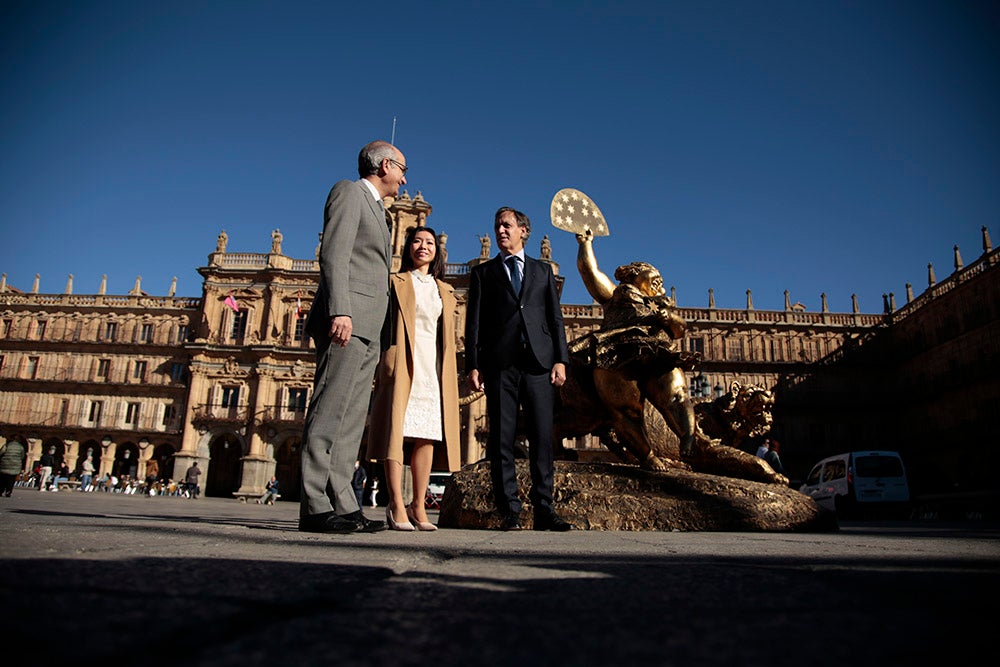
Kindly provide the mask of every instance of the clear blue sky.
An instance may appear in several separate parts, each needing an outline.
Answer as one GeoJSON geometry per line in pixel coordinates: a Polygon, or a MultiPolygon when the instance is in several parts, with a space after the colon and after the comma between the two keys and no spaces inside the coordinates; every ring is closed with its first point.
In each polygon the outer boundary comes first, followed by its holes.
{"type": "Polygon", "coordinates": [[[590,303],[575,268],[576,239],[550,225],[549,202],[558,189],[576,187],[596,200],[612,231],[594,245],[604,271],[638,258],[658,265],[682,306],[706,306],[711,287],[721,308],[743,308],[749,288],[757,309],[782,309],[786,288],[792,300],[817,311],[824,291],[832,311],[849,313],[854,292],[864,312],[882,312],[881,294],[892,291],[902,306],[908,281],[919,295],[926,287],[929,261],[940,280],[951,274],[956,243],[967,265],[981,254],[981,226],[1000,243],[1000,25],[997,2],[953,0],[759,1],[482,3],[458,2],[5,2],[0,7],[0,233],[0,268],[11,285],[28,291],[39,272],[42,293],[61,293],[72,272],[75,294],[95,293],[105,272],[110,293],[126,293],[140,274],[146,292],[163,296],[177,275],[179,296],[201,295],[200,267],[226,228],[231,252],[268,252],[271,230],[281,228],[285,255],[312,258],[328,190],[337,179],[356,178],[356,154],[368,140],[394,138],[410,164],[408,191],[434,206],[428,224],[449,235],[449,261],[473,259],[498,207],[507,204],[527,212],[535,226],[530,255],[547,233],[567,281],[563,303],[590,303]]]}

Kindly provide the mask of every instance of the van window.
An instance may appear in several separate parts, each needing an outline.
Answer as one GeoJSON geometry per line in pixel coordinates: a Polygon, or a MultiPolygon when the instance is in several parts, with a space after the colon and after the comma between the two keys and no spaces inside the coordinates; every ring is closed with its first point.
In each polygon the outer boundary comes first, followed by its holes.
{"type": "Polygon", "coordinates": [[[846,463],[842,458],[837,460],[831,461],[825,465],[823,479],[827,481],[844,478],[846,475],[846,463]]]}
{"type": "Polygon", "coordinates": [[[822,470],[822,465],[816,465],[810,472],[808,476],[805,481],[805,484],[812,485],[819,483],[820,478],[820,474],[822,470]]]}
{"type": "Polygon", "coordinates": [[[858,477],[902,477],[904,474],[900,458],[892,456],[864,456],[858,457],[855,461],[855,469],[858,477]]]}

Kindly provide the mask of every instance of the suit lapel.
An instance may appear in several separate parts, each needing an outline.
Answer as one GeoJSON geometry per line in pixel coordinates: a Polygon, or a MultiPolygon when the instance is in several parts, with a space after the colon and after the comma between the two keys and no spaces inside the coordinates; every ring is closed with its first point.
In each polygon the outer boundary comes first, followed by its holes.
{"type": "Polygon", "coordinates": [[[357,182],[359,187],[364,191],[370,209],[374,217],[376,223],[381,232],[383,238],[383,242],[387,266],[391,266],[391,236],[388,221],[382,204],[374,199],[370,190],[365,184],[360,181],[364,180],[360,178],[357,182]]]}

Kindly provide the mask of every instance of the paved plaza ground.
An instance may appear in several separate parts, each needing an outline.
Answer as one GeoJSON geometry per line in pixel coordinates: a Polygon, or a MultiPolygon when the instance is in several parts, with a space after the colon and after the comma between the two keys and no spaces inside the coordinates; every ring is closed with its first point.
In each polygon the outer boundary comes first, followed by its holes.
{"type": "MultiPolygon", "coordinates": [[[[30,651],[20,664],[253,665],[421,665],[519,665],[883,665],[960,664],[992,654],[1000,576],[1000,525],[979,523],[947,524],[928,522],[842,524],[840,531],[822,534],[633,532],[510,533],[443,529],[435,532],[322,535],[298,533],[296,504],[281,502],[271,507],[220,499],[153,498],[113,494],[45,493],[18,488],[12,498],[0,498],[0,627],[7,642],[30,651]]],[[[365,508],[371,519],[384,515],[382,508],[365,508]]]]}

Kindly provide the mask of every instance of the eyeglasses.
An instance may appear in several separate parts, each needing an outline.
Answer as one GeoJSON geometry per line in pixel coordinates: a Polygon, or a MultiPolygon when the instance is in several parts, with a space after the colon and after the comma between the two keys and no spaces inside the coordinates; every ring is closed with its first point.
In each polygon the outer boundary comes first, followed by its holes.
{"type": "Polygon", "coordinates": [[[408,170],[407,166],[391,158],[387,158],[387,159],[401,169],[404,175],[406,174],[408,170]]]}

